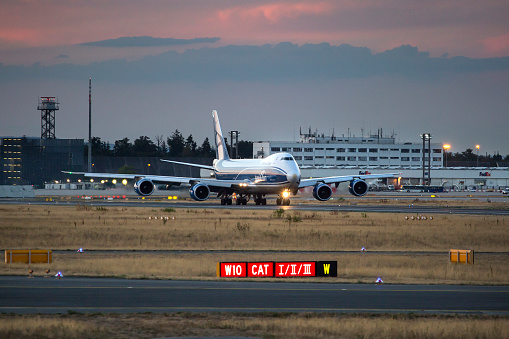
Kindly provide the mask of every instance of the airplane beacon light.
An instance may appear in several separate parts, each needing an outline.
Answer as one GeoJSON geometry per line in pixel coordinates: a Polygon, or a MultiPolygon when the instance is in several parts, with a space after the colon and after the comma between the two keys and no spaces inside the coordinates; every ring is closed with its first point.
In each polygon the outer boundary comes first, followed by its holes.
{"type": "Polygon", "coordinates": [[[83,253],[83,248],[80,248],[76,251],[79,253],[83,253]]]}
{"type": "Polygon", "coordinates": [[[62,275],[61,271],[57,271],[59,272],[55,275],[56,279],[60,279],[63,278],[63,273],[62,275]]]}
{"type": "Polygon", "coordinates": [[[379,285],[383,284],[383,281],[379,276],[376,281],[376,284],[379,285]]]}

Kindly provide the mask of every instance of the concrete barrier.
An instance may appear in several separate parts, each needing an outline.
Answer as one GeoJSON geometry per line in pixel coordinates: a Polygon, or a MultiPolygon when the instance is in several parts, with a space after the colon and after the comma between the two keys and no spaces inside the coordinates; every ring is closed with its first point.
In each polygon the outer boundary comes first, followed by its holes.
{"type": "Polygon", "coordinates": [[[5,250],[5,263],[25,263],[29,264],[34,263],[52,263],[52,250],[5,250]]]}
{"type": "Polygon", "coordinates": [[[35,197],[35,193],[32,186],[28,185],[0,185],[0,198],[30,198],[35,197]]]}
{"type": "Polygon", "coordinates": [[[451,249],[449,253],[450,261],[454,263],[461,263],[474,264],[474,250],[465,250],[451,249]]]}

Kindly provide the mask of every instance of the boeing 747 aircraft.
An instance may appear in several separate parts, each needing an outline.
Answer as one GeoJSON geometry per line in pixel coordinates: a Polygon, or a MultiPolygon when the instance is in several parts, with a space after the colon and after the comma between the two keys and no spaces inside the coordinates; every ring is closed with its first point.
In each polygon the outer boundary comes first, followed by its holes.
{"type": "Polygon", "coordinates": [[[139,174],[88,173],[82,172],[64,172],[71,174],[81,174],[88,177],[135,180],[134,189],[136,193],[142,196],[150,196],[154,191],[156,183],[164,183],[172,185],[190,184],[189,194],[194,200],[201,201],[207,200],[213,191],[221,201],[221,205],[231,205],[234,197],[237,205],[245,205],[252,197],[256,205],[266,205],[266,195],[271,194],[277,195],[276,205],[290,205],[290,194],[296,195],[300,188],[313,186],[313,197],[320,201],[328,201],[332,195],[331,183],[337,187],[341,182],[349,182],[349,192],[356,196],[364,196],[369,189],[365,179],[398,177],[400,173],[337,176],[307,179],[301,179],[301,173],[298,165],[292,155],[288,153],[281,153],[273,154],[263,159],[230,159],[227,150],[221,129],[217,112],[213,110],[212,115],[213,119],[217,159],[213,161],[213,166],[208,166],[168,160],[161,160],[178,164],[198,167],[212,170],[216,178],[199,178],[164,176],[139,174]]]}

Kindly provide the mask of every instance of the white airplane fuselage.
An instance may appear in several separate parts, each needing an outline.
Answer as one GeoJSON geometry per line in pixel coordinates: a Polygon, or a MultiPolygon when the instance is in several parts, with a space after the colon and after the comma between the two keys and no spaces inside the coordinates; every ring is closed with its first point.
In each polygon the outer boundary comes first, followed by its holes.
{"type": "Polygon", "coordinates": [[[245,180],[247,185],[241,188],[246,194],[279,194],[286,190],[296,193],[300,184],[301,176],[300,169],[291,154],[287,153],[278,153],[269,156],[263,159],[223,159],[214,161],[214,171],[216,179],[221,180],[245,180]]]}

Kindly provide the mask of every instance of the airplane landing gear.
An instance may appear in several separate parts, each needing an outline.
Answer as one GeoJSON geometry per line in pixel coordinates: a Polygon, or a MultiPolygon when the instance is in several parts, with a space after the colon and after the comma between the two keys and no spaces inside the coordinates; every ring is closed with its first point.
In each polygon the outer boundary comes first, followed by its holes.
{"type": "Polygon", "coordinates": [[[257,195],[254,199],[255,204],[258,205],[266,205],[266,201],[267,202],[265,198],[264,199],[262,195],[257,195]]]}
{"type": "Polygon", "coordinates": [[[232,199],[229,197],[222,197],[221,200],[221,205],[232,205],[232,199]]]}
{"type": "Polygon", "coordinates": [[[280,206],[281,205],[290,205],[290,199],[288,198],[277,198],[276,201],[276,205],[280,206]]]}

